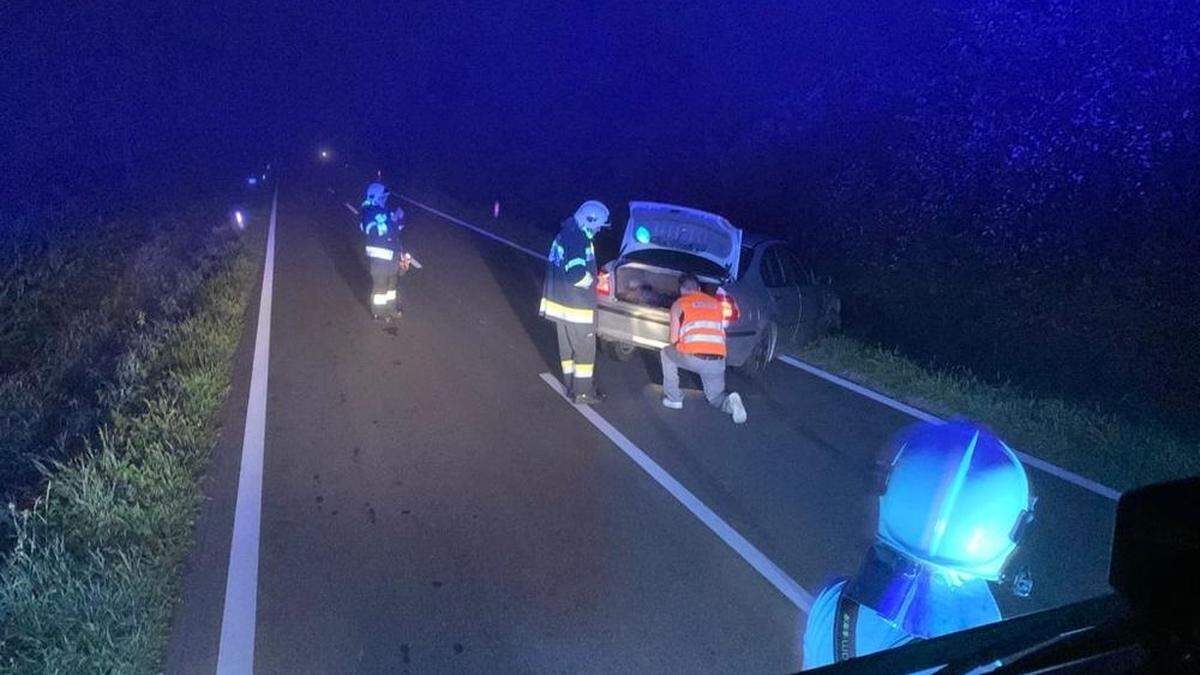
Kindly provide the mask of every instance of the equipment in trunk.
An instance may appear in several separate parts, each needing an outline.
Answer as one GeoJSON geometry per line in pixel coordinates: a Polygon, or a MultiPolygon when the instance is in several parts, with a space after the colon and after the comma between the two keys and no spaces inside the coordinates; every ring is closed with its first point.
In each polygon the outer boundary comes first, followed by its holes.
{"type": "MultiPolygon", "coordinates": [[[[617,299],[624,302],[667,309],[679,296],[679,285],[683,272],[654,267],[638,263],[627,263],[615,269],[615,294],[617,299]]],[[[716,282],[701,278],[701,286],[706,293],[715,294],[719,285],[716,282]]]]}

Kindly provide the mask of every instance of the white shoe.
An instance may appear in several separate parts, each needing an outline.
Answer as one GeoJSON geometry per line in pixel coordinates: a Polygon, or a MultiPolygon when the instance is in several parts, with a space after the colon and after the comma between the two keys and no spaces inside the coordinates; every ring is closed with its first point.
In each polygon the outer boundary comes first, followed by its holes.
{"type": "Polygon", "coordinates": [[[738,424],[744,423],[747,418],[747,413],[741,399],[740,395],[736,392],[729,394],[725,404],[732,416],[734,422],[738,424]]]}
{"type": "Polygon", "coordinates": [[[682,409],[683,405],[683,401],[674,401],[668,398],[664,397],[662,400],[662,405],[668,408],[677,410],[682,409]]]}

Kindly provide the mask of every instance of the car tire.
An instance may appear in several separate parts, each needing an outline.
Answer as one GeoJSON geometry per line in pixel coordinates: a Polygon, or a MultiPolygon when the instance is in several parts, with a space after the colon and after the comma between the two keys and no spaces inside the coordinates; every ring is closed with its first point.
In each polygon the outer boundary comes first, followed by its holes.
{"type": "Polygon", "coordinates": [[[637,349],[634,345],[622,342],[607,340],[602,341],[601,347],[605,354],[614,360],[620,362],[625,362],[630,360],[635,354],[637,349]]]}
{"type": "Polygon", "coordinates": [[[750,379],[760,379],[765,372],[767,366],[774,358],[776,353],[778,337],[778,329],[774,323],[769,323],[763,331],[758,342],[745,362],[736,368],[740,374],[750,379]]]}

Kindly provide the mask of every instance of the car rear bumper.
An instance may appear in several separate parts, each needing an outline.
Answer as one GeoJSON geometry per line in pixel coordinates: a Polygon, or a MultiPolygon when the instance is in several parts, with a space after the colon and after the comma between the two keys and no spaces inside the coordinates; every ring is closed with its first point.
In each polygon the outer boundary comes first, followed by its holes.
{"type": "MultiPolygon", "coordinates": [[[[610,303],[601,302],[597,307],[596,320],[596,333],[602,339],[624,343],[644,348],[658,350],[667,345],[669,336],[669,312],[658,308],[645,308],[617,301],[610,303]]],[[[757,331],[740,326],[734,326],[726,331],[727,365],[740,366],[748,359],[758,339],[757,331]]]]}

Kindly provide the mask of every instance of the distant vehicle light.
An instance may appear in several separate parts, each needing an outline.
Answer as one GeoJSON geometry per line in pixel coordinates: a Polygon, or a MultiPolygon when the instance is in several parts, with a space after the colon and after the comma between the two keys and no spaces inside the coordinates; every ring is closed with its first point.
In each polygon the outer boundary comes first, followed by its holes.
{"type": "Polygon", "coordinates": [[[637,227],[635,231],[635,237],[638,242],[644,244],[648,244],[651,239],[651,234],[648,228],[643,225],[637,227]]]}
{"type": "Polygon", "coordinates": [[[500,204],[498,200],[493,203],[492,214],[494,219],[499,217],[500,212],[500,204]]]}
{"type": "Polygon", "coordinates": [[[238,229],[244,229],[245,225],[244,215],[241,210],[234,211],[234,216],[238,229]]]}
{"type": "Polygon", "coordinates": [[[252,186],[257,185],[259,179],[255,176],[249,176],[247,179],[247,183],[252,186]]]}

